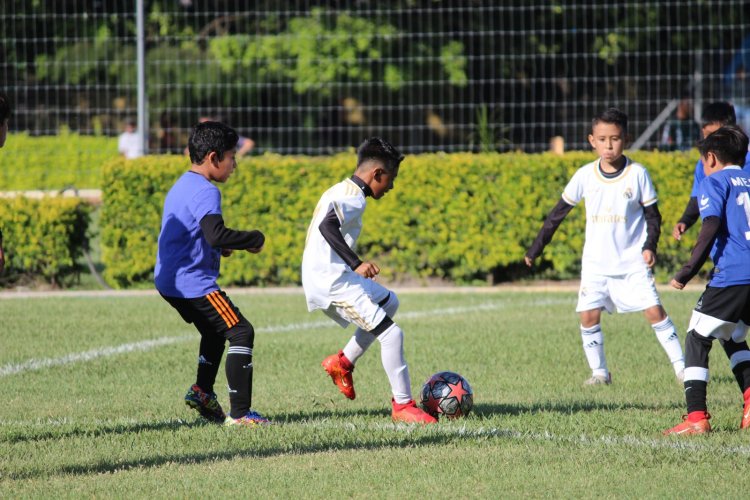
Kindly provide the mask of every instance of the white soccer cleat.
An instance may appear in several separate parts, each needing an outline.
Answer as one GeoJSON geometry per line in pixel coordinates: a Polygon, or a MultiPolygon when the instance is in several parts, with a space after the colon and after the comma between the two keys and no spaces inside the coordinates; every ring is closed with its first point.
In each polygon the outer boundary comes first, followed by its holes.
{"type": "Polygon", "coordinates": [[[611,374],[609,372],[606,376],[602,375],[593,375],[589,378],[584,381],[583,384],[584,386],[603,385],[610,385],[612,382],[611,374]]]}

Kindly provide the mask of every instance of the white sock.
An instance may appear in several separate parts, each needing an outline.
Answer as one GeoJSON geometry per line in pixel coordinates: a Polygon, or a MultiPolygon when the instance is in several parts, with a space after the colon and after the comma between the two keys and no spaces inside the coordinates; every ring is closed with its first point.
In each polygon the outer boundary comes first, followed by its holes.
{"type": "Polygon", "coordinates": [[[354,334],[347,344],[343,349],[343,352],[346,357],[352,364],[356,364],[357,359],[362,356],[374,341],[376,337],[372,334],[360,328],[357,328],[354,334]]]}
{"type": "MultiPolygon", "coordinates": [[[[353,336],[343,349],[343,353],[352,364],[356,364],[357,359],[363,355],[374,341],[376,337],[368,332],[359,328],[358,327],[353,336]]],[[[399,307],[399,301],[395,293],[390,292],[386,303],[382,307],[390,318],[393,319],[399,307]]]]}
{"type": "Polygon", "coordinates": [[[651,325],[662,347],[672,363],[674,371],[677,374],[684,369],[685,366],[683,353],[675,327],[670,318],[668,317],[662,321],[651,325]]]}
{"type": "Polygon", "coordinates": [[[582,340],[584,352],[593,375],[604,376],[605,378],[608,374],[608,370],[603,346],[604,342],[600,324],[587,328],[580,326],[582,340]]]}
{"type": "Polygon", "coordinates": [[[410,380],[408,368],[403,352],[403,341],[404,337],[403,332],[398,325],[395,323],[377,337],[381,345],[381,357],[383,366],[389,379],[394,399],[396,403],[402,404],[407,403],[412,399],[411,394],[410,380]]]}

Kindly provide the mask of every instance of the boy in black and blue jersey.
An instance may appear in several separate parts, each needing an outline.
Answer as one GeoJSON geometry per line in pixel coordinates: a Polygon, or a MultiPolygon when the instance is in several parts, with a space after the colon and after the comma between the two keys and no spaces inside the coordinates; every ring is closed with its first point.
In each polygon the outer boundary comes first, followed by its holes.
{"type": "Polygon", "coordinates": [[[709,381],[708,358],[714,339],[720,339],[729,358],[731,367],[743,393],[744,407],[740,425],[742,429],[750,428],[750,350],[746,341],[750,316],[750,173],[742,169],[748,146],[748,137],[738,126],[725,126],[707,136],[699,145],[706,178],[700,183],[697,200],[702,220],[702,227],[689,261],[671,280],[673,288],[682,289],[695,276],[710,254],[714,265],[709,282],[692,314],[686,339],[686,361],[684,384],[688,413],[683,422],[665,431],[665,434],[701,434],[711,431],[706,401],[707,386],[709,381]]]}

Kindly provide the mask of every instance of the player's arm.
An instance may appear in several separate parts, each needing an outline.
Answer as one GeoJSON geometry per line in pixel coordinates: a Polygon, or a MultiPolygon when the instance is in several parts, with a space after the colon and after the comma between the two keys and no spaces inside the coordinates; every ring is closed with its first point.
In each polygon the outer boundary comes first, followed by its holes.
{"type": "Polygon", "coordinates": [[[353,250],[349,246],[346,242],[340,230],[341,223],[333,207],[331,207],[319,226],[320,233],[326,241],[336,253],[352,270],[356,270],[363,262],[353,250]]]}
{"type": "Polygon", "coordinates": [[[671,282],[672,286],[679,289],[683,288],[699,271],[707,259],[709,255],[721,225],[721,219],[717,216],[712,216],[704,218],[698,237],[696,244],[692,251],[688,263],[684,265],[682,269],[676,273],[671,282]]]}
{"type": "Polygon", "coordinates": [[[648,206],[643,207],[646,224],[646,239],[642,248],[644,260],[649,267],[655,265],[658,242],[660,237],[662,217],[658,208],[658,204],[654,203],[648,206]]]}
{"type": "Polygon", "coordinates": [[[574,207],[574,205],[569,204],[562,197],[547,216],[542,227],[539,232],[524,258],[526,265],[530,267],[535,259],[541,255],[544,248],[551,240],[557,229],[567,215],[574,207]]]}
{"type": "Polygon", "coordinates": [[[218,214],[210,214],[203,217],[200,222],[200,226],[204,236],[207,241],[212,247],[230,250],[234,249],[241,250],[257,250],[263,247],[265,241],[265,237],[262,232],[255,230],[248,231],[234,230],[226,227],[222,215],[218,214]]]}
{"type": "Polygon", "coordinates": [[[673,236],[677,239],[681,239],[681,235],[694,225],[700,216],[697,198],[691,196],[686,206],[682,215],[675,226],[673,232],[673,236]]]}

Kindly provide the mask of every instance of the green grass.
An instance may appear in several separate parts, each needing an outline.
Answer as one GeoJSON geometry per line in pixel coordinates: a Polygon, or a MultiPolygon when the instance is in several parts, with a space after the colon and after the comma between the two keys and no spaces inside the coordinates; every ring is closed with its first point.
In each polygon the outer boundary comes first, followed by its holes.
{"type": "MultiPolygon", "coordinates": [[[[227,428],[202,423],[182,404],[182,397],[193,380],[199,335],[156,296],[38,298],[0,300],[0,380],[4,402],[0,409],[0,497],[214,497],[277,498],[351,496],[359,498],[480,497],[699,497],[746,498],[750,434],[738,432],[742,398],[718,344],[711,355],[712,379],[708,396],[716,433],[682,440],[660,436],[662,430],[677,423],[685,408],[682,392],[652,331],[639,314],[607,316],[603,322],[607,352],[614,379],[613,386],[584,388],[580,384],[588,375],[574,311],[575,293],[402,293],[398,321],[406,333],[406,353],[415,394],[428,375],[445,369],[462,373],[475,390],[475,410],[468,418],[424,428],[389,423],[389,389],[376,345],[360,360],[355,375],[358,397],[350,402],[340,395],[318,364],[323,357],[341,347],[350,335],[320,314],[307,314],[301,294],[229,295],[256,327],[254,407],[278,423],[262,429],[227,428]],[[24,363],[167,337],[162,346],[33,369],[24,363]]],[[[668,310],[682,333],[699,293],[663,293],[668,310]]],[[[216,387],[222,404],[227,402],[223,369],[216,387]]]]}

